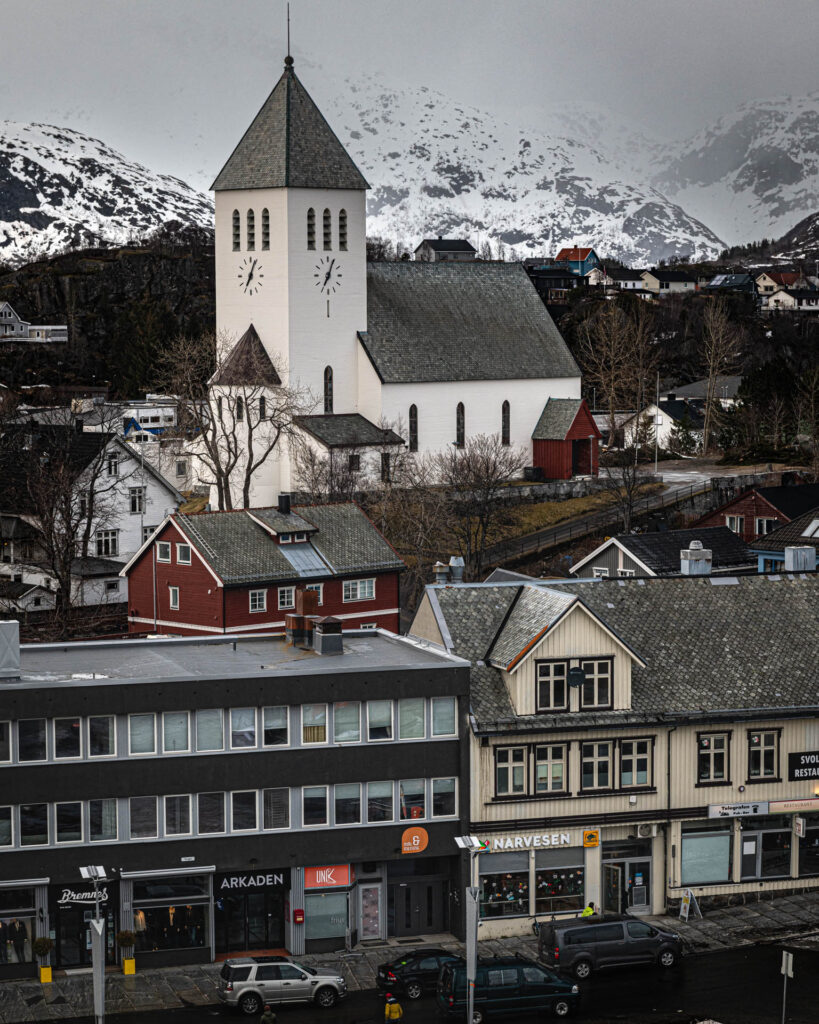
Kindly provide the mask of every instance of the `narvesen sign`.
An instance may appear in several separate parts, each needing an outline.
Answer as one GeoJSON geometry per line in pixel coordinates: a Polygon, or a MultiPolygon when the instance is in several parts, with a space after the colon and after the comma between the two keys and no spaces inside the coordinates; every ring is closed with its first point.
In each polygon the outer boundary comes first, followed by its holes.
{"type": "Polygon", "coordinates": [[[819,751],[790,753],[788,757],[788,781],[819,779],[819,751]]]}
{"type": "Polygon", "coordinates": [[[492,852],[510,850],[523,850],[532,848],[555,847],[566,845],[576,845],[570,832],[557,832],[532,835],[497,837],[488,841],[488,847],[486,852],[492,852]]]}

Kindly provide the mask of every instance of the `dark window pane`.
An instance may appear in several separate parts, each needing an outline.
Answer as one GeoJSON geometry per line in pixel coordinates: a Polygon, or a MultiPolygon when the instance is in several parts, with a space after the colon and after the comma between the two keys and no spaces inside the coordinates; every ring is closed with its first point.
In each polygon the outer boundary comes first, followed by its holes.
{"type": "Polygon", "coordinates": [[[157,833],[157,822],[156,797],[130,797],[130,830],[131,838],[155,837],[157,833]]]}
{"type": "Polygon", "coordinates": [[[20,842],[22,846],[45,845],[48,841],[48,804],[26,804],[20,806],[20,842]]]}
{"type": "Polygon", "coordinates": [[[76,758],[80,756],[81,750],[80,721],[77,717],[66,719],[55,719],[54,724],[55,748],[55,758],[76,758]]]}
{"type": "Polygon", "coordinates": [[[264,736],[263,741],[265,746],[285,745],[288,741],[288,724],[287,720],[288,708],[284,706],[278,707],[267,707],[263,709],[264,720],[263,725],[264,736]]]}
{"type": "Polygon", "coordinates": [[[18,744],[19,750],[18,754],[20,762],[46,760],[46,728],[45,719],[35,719],[33,720],[22,720],[18,722],[18,744]]]}
{"type": "Polygon", "coordinates": [[[89,835],[92,842],[98,841],[115,840],[118,834],[117,821],[117,801],[112,799],[89,800],[89,835]]]}
{"type": "Polygon", "coordinates": [[[82,805],[78,802],[57,804],[56,811],[57,842],[78,842],[82,840],[82,805]]]}
{"type": "Polygon", "coordinates": [[[289,827],[290,794],[289,788],[263,790],[263,799],[264,829],[281,829],[289,827]]]}
{"type": "Polygon", "coordinates": [[[114,730],[115,720],[113,716],[90,717],[88,721],[89,741],[89,750],[90,756],[106,756],[115,754],[115,734],[114,730]]]}
{"type": "Polygon", "coordinates": [[[335,804],[335,824],[361,823],[361,805],[360,784],[354,784],[342,784],[336,785],[334,790],[335,804]]]}
{"type": "Polygon", "coordinates": [[[248,792],[237,792],[232,794],[232,830],[255,830],[257,826],[257,804],[255,791],[248,792]]]}
{"type": "Polygon", "coordinates": [[[303,825],[318,825],[327,823],[327,787],[306,787],[303,792],[303,825]]]}
{"type": "Polygon", "coordinates": [[[225,831],[224,793],[220,792],[202,793],[198,795],[198,831],[203,834],[214,833],[221,833],[225,831]]]}

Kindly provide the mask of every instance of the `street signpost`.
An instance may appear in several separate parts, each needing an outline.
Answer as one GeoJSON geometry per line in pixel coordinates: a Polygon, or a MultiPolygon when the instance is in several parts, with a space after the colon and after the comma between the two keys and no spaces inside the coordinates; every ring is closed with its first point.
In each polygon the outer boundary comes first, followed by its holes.
{"type": "Polygon", "coordinates": [[[783,976],[783,998],[781,1023],[785,1024],[786,1018],[786,1010],[787,982],[789,977],[793,979],[793,954],[784,950],[783,949],[782,956],[781,972],[783,976]]]}
{"type": "Polygon", "coordinates": [[[477,946],[479,915],[479,888],[471,886],[466,889],[466,969],[467,991],[467,1022],[473,1022],[474,996],[477,968],[477,946]]]}
{"type": "Polygon", "coordinates": [[[795,836],[800,838],[804,838],[806,834],[806,821],[804,817],[794,817],[793,829],[795,836]]]}

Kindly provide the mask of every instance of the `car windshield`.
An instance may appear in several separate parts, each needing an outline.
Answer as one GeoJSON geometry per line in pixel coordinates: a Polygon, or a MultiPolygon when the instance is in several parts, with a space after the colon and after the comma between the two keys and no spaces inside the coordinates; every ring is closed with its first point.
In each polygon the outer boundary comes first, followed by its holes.
{"type": "Polygon", "coordinates": [[[316,970],[310,967],[304,965],[298,962],[291,961],[294,965],[302,970],[309,975],[314,976],[318,973],[316,970]]]}

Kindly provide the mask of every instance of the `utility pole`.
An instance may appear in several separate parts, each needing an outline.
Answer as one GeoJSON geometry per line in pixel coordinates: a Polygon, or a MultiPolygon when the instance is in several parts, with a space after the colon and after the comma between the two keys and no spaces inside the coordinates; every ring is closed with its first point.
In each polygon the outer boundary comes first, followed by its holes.
{"type": "Polygon", "coordinates": [[[98,884],[108,881],[104,867],[98,864],[80,868],[81,878],[92,881],[94,889],[94,901],[95,907],[94,918],[90,923],[92,951],[92,969],[94,1016],[94,1024],[104,1024],[105,1016],[105,920],[100,916],[101,896],[98,884]]]}
{"type": "Polygon", "coordinates": [[[479,916],[479,889],[475,884],[475,868],[476,858],[484,847],[482,841],[474,836],[459,836],[455,840],[457,846],[468,851],[470,858],[469,884],[466,888],[466,971],[467,993],[467,1024],[472,1024],[474,1013],[474,996],[477,968],[477,955],[479,916]]]}
{"type": "Polygon", "coordinates": [[[784,950],[782,950],[782,957],[781,972],[783,976],[783,995],[781,1024],[785,1024],[786,1020],[786,1012],[787,982],[789,977],[793,978],[793,954],[784,950]]]}
{"type": "Polygon", "coordinates": [[[654,474],[657,475],[658,469],[658,434],[659,410],[659,370],[658,368],[656,378],[656,389],[655,412],[654,419],[655,449],[654,474]]]}

